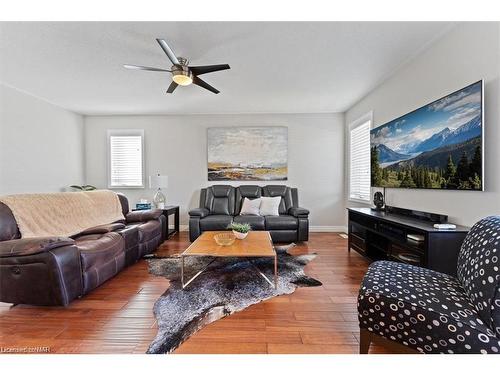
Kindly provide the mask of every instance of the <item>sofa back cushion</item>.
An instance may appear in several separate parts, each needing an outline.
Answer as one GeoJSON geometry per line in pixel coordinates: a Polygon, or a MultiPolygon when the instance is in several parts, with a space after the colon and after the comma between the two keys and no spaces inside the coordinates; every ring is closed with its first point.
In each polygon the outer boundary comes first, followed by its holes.
{"type": "Polygon", "coordinates": [[[458,278],[484,323],[500,335],[500,216],[491,216],[483,219],[476,223],[467,235],[461,247],[458,259],[457,272],[458,278]]]}
{"type": "Polygon", "coordinates": [[[252,199],[244,198],[241,206],[240,215],[255,215],[260,216],[260,209],[262,198],[258,198],[252,199]]]}
{"type": "Polygon", "coordinates": [[[1,202],[0,203],[0,241],[4,241],[16,239],[22,238],[21,237],[14,215],[8,206],[1,202]]]}
{"type": "Polygon", "coordinates": [[[281,198],[280,196],[276,196],[274,197],[262,197],[260,206],[259,213],[262,216],[277,216],[281,213],[279,211],[281,202],[281,198]]]}
{"type": "Polygon", "coordinates": [[[263,188],[263,196],[268,197],[274,197],[281,196],[281,201],[279,207],[279,215],[286,215],[289,209],[294,206],[292,196],[292,192],[290,187],[282,185],[268,185],[263,188]]]}
{"type": "Polygon", "coordinates": [[[259,198],[262,196],[262,187],[255,185],[244,185],[236,188],[235,191],[236,196],[235,197],[235,216],[240,214],[244,198],[247,198],[251,200],[259,198]]]}
{"type": "Polygon", "coordinates": [[[204,207],[209,210],[210,214],[217,215],[234,215],[235,207],[235,187],[228,185],[214,185],[206,189],[205,198],[205,202],[204,207]]]}

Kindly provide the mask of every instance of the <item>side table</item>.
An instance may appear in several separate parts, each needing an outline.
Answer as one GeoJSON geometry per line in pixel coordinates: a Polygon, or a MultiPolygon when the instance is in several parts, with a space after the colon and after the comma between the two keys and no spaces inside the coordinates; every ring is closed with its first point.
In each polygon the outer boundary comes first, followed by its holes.
{"type": "Polygon", "coordinates": [[[171,235],[172,235],[179,232],[180,219],[179,212],[180,211],[179,206],[164,206],[166,207],[162,209],[164,215],[166,219],[166,225],[164,229],[164,237],[166,241],[171,235]],[[170,215],[174,215],[174,229],[170,229],[169,226],[169,217],[170,215]]]}

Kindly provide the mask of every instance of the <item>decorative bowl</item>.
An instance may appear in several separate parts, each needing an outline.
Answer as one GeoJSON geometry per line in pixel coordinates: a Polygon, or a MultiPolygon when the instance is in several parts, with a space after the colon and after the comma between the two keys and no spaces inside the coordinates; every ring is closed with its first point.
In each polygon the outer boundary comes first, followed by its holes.
{"type": "Polygon", "coordinates": [[[226,233],[221,233],[214,235],[214,239],[217,244],[221,246],[228,246],[232,245],[235,241],[235,237],[233,233],[231,232],[224,232],[226,233]]]}
{"type": "Polygon", "coordinates": [[[232,232],[237,239],[241,240],[246,238],[248,234],[248,232],[244,233],[238,232],[234,230],[232,232]]]}

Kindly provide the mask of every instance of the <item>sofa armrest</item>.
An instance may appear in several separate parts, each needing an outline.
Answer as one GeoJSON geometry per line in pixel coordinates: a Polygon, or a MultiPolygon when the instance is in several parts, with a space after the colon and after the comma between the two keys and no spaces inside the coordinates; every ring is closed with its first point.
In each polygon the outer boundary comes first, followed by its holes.
{"type": "Polygon", "coordinates": [[[305,217],[309,215],[309,210],[299,207],[291,207],[289,210],[289,214],[295,217],[305,217]]]}
{"type": "Polygon", "coordinates": [[[158,219],[163,213],[164,212],[160,209],[153,209],[149,210],[141,210],[129,212],[126,216],[126,222],[128,223],[141,222],[158,219]]]}
{"type": "Polygon", "coordinates": [[[33,238],[24,238],[0,242],[0,257],[7,257],[31,255],[48,251],[65,246],[73,245],[75,241],[72,239],[64,237],[37,237],[33,238]]]}
{"type": "Polygon", "coordinates": [[[202,218],[208,216],[209,212],[208,209],[204,208],[196,208],[189,211],[189,216],[194,217],[198,217],[202,218]]]}
{"type": "Polygon", "coordinates": [[[84,231],[80,233],[80,235],[97,234],[104,234],[106,233],[116,231],[125,228],[125,224],[118,222],[116,223],[112,223],[93,227],[89,228],[84,231]]]}

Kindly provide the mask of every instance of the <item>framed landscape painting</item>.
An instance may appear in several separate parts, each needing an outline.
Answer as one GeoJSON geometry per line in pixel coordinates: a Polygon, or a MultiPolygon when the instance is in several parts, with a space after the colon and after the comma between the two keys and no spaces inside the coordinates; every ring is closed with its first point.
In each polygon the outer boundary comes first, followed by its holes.
{"type": "Polygon", "coordinates": [[[371,185],[376,187],[463,190],[483,190],[483,82],[479,81],[370,131],[371,157],[371,185]]]}
{"type": "Polygon", "coordinates": [[[219,127],[207,129],[208,175],[208,181],[238,180],[259,181],[287,180],[287,165],[288,131],[287,127],[219,127]]]}

